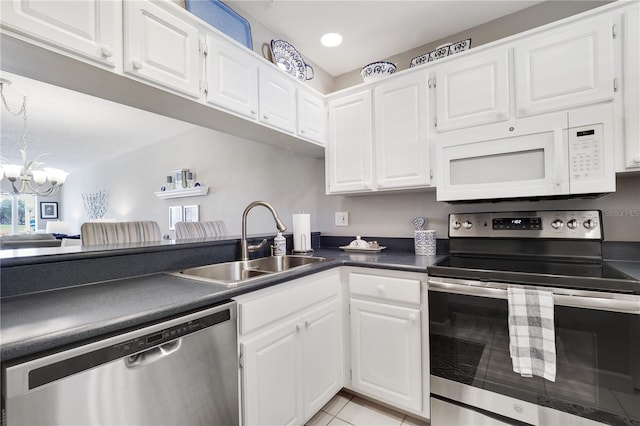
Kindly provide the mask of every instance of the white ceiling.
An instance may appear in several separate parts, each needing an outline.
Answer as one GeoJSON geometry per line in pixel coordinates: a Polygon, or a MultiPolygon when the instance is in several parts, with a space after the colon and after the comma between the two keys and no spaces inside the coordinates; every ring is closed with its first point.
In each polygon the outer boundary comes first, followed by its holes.
{"type": "MultiPolygon", "coordinates": [[[[93,164],[112,158],[192,129],[194,125],[58,87],[3,71],[0,76],[11,81],[10,85],[5,84],[3,89],[9,108],[15,112],[20,110],[23,96],[27,96],[27,137],[29,161],[43,153],[50,153],[38,161],[45,163],[45,167],[61,168],[69,172],[76,171],[93,164]]],[[[1,156],[10,163],[21,164],[20,151],[22,145],[23,123],[22,116],[17,117],[11,114],[2,105],[1,122],[1,156]]]]}
{"type": "MultiPolygon", "coordinates": [[[[359,68],[367,63],[394,55],[428,43],[496,18],[530,6],[539,1],[426,1],[292,1],[275,0],[271,1],[227,1],[239,13],[251,16],[273,32],[290,42],[307,58],[331,74],[336,75],[359,68]],[[344,37],[343,45],[331,49],[320,46],[319,37],[326,32],[340,32],[344,37]]],[[[47,166],[62,168],[71,172],[190,130],[193,125],[7,73],[3,71],[0,76],[13,82],[4,86],[8,105],[14,110],[19,109],[23,96],[28,96],[28,126],[29,160],[44,152],[52,154],[41,159],[47,166]]],[[[14,164],[20,162],[19,152],[23,127],[22,120],[11,115],[2,108],[1,121],[1,156],[14,164]]]]}
{"type": "Polygon", "coordinates": [[[305,59],[315,63],[334,77],[353,70],[359,69],[366,64],[386,58],[441,39],[541,2],[526,0],[496,0],[492,1],[478,0],[417,0],[363,1],[337,0],[307,1],[275,0],[225,0],[223,1],[243,16],[250,16],[292,44],[305,59]],[[320,45],[320,37],[327,32],[337,32],[343,36],[343,42],[339,47],[329,48],[320,45]]]}

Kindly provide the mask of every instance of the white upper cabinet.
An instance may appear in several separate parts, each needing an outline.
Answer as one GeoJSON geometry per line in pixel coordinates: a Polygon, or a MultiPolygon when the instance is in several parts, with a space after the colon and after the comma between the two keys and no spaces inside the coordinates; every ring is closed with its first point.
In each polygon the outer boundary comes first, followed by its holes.
{"type": "Polygon", "coordinates": [[[298,88],[297,95],[297,132],[299,136],[320,144],[325,145],[325,140],[326,114],[325,103],[322,95],[316,94],[309,90],[298,88]]]}
{"type": "Polygon", "coordinates": [[[426,73],[413,73],[377,86],[374,91],[375,130],[374,134],[376,182],[379,189],[428,186],[431,180],[430,175],[431,169],[430,158],[428,82],[426,73]]]}
{"type": "Polygon", "coordinates": [[[361,192],[373,189],[372,163],[373,159],[372,118],[372,98],[370,90],[363,91],[329,101],[328,105],[329,115],[329,129],[326,164],[327,193],[353,192],[361,192]]]}
{"type": "Polygon", "coordinates": [[[575,107],[613,99],[613,22],[608,15],[585,20],[520,40],[514,46],[514,57],[516,113],[519,117],[575,107]]]}
{"type": "Polygon", "coordinates": [[[207,101],[213,104],[257,120],[258,108],[258,60],[240,48],[226,41],[208,35],[206,39],[207,51],[207,101]]]}
{"type": "Polygon", "coordinates": [[[60,1],[40,1],[2,0],[0,4],[0,14],[2,27],[66,52],[70,52],[95,63],[115,69],[119,69],[122,59],[122,7],[120,2],[116,1],[84,0],[60,1]]]}
{"type": "Polygon", "coordinates": [[[124,72],[133,75],[187,95],[198,98],[199,94],[201,59],[199,49],[199,32],[197,28],[178,16],[173,9],[178,7],[170,2],[130,1],[124,1],[125,35],[124,72]]]}
{"type": "Polygon", "coordinates": [[[436,79],[437,131],[443,131],[503,121],[509,119],[510,104],[509,69],[509,51],[505,46],[491,49],[457,59],[450,59],[435,68],[436,79]]]}
{"type": "Polygon", "coordinates": [[[286,74],[274,67],[267,65],[261,65],[259,68],[259,120],[264,123],[291,133],[296,133],[296,87],[293,80],[286,74]]]}
{"type": "Polygon", "coordinates": [[[634,6],[623,15],[623,47],[624,51],[623,58],[623,84],[622,88],[624,101],[624,114],[625,118],[624,125],[625,143],[623,156],[624,160],[624,168],[631,170],[637,170],[640,166],[640,51],[638,43],[640,39],[640,5],[636,2],[634,6]]]}

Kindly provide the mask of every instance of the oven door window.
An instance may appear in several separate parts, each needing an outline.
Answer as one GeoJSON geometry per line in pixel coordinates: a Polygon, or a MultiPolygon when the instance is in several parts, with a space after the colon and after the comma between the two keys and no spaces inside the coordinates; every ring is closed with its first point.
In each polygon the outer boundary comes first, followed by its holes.
{"type": "Polygon", "coordinates": [[[609,424],[640,424],[640,315],[558,306],[554,308],[557,362],[556,382],[552,382],[537,377],[525,378],[513,372],[509,350],[508,317],[507,300],[429,291],[431,374],[440,377],[609,424]]]}

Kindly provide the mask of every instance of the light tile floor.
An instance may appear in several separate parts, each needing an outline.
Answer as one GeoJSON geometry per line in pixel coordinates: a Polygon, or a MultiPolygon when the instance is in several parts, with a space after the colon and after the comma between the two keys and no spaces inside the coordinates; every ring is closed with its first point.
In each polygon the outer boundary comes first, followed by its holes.
{"type": "Polygon", "coordinates": [[[337,395],[318,412],[307,424],[307,426],[416,426],[428,426],[427,422],[407,416],[354,395],[343,390],[337,395]]]}

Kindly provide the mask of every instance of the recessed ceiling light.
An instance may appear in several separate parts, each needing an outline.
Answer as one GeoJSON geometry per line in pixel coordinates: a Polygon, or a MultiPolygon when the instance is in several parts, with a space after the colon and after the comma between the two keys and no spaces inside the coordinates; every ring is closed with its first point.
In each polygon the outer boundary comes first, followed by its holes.
{"type": "Polygon", "coordinates": [[[340,45],[342,42],[342,37],[340,34],[336,33],[327,33],[322,36],[320,42],[321,40],[322,45],[326,46],[327,47],[334,47],[340,45]]]}

